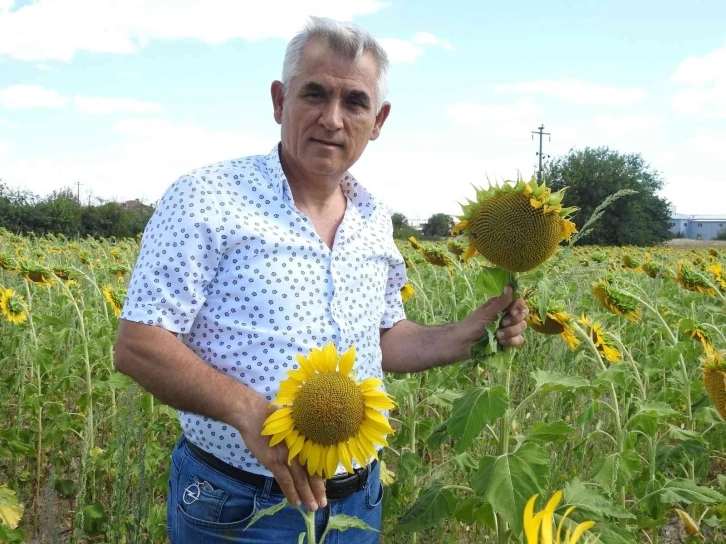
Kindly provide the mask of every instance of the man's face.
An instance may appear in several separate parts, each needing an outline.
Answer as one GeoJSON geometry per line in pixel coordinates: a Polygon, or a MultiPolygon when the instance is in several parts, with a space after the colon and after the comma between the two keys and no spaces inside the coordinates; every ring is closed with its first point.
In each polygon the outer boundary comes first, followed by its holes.
{"type": "Polygon", "coordinates": [[[368,142],[377,138],[391,107],[386,102],[380,112],[376,112],[378,65],[374,55],[365,53],[357,63],[344,58],[328,49],[324,41],[312,39],[306,45],[302,55],[298,74],[289,84],[286,95],[280,82],[273,82],[272,89],[275,119],[281,126],[281,136],[284,161],[291,161],[294,168],[303,175],[322,176],[340,176],[360,157],[368,142]]]}

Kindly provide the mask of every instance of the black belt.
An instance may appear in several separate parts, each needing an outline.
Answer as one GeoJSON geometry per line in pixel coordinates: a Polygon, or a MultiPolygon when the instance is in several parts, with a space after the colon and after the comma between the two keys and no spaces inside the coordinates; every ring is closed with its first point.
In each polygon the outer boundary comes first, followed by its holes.
{"type": "MultiPolygon", "coordinates": [[[[326,480],[326,498],[331,501],[345,498],[353,493],[363,489],[368,481],[369,467],[354,469],[354,474],[348,474],[338,475],[326,480]]],[[[260,489],[264,489],[266,480],[265,476],[248,472],[232,466],[198,447],[187,440],[186,443],[191,452],[201,460],[215,469],[237,480],[254,486],[260,489]]],[[[284,494],[275,479],[271,487],[272,492],[284,494]]],[[[369,465],[371,470],[375,467],[377,460],[375,460],[369,465]]]]}

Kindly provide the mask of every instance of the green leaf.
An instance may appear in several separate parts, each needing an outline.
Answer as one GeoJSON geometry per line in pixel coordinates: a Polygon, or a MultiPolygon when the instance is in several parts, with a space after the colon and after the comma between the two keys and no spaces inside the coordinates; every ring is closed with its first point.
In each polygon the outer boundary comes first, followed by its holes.
{"type": "Polygon", "coordinates": [[[457,452],[463,452],[471,445],[474,439],[486,426],[504,415],[509,405],[509,399],[505,388],[499,386],[492,388],[471,388],[466,390],[463,395],[454,401],[451,417],[448,422],[447,429],[453,438],[457,440],[456,446],[457,452]]]}
{"type": "Polygon", "coordinates": [[[401,456],[398,465],[398,471],[399,473],[398,477],[400,481],[404,482],[408,481],[411,476],[418,473],[422,465],[419,457],[416,453],[410,452],[404,452],[401,456]]]}
{"type": "Polygon", "coordinates": [[[444,421],[437,426],[432,432],[426,441],[427,446],[432,449],[436,449],[442,446],[446,442],[450,435],[448,434],[447,427],[447,421],[444,421]]]}
{"type": "Polygon", "coordinates": [[[538,370],[531,373],[531,376],[535,379],[536,387],[545,390],[564,391],[591,387],[591,384],[586,379],[575,376],[538,370]]]}
{"type": "Polygon", "coordinates": [[[726,476],[722,475],[723,474],[718,474],[717,477],[719,484],[722,489],[726,489],[726,476]]]}
{"type": "Polygon", "coordinates": [[[679,415],[679,412],[671,408],[668,404],[661,402],[644,402],[638,409],[638,414],[646,415],[650,417],[654,417],[658,418],[679,415]]]}
{"type": "Polygon", "coordinates": [[[605,519],[605,517],[622,518],[635,518],[636,516],[632,514],[594,489],[586,487],[578,478],[574,478],[563,488],[565,504],[577,507],[577,511],[583,513],[587,519],[600,520],[605,519]]]}
{"type": "Polygon", "coordinates": [[[705,505],[719,503],[726,501],[726,496],[717,491],[707,487],[700,486],[691,480],[681,479],[675,479],[667,482],[661,490],[660,497],[661,502],[668,504],[684,503],[687,504],[700,504],[705,505]]]}
{"type": "Polygon", "coordinates": [[[455,512],[456,506],[456,499],[452,491],[445,486],[439,483],[434,483],[425,490],[399,520],[397,525],[393,528],[393,533],[419,531],[436,525],[443,519],[451,518],[455,512]]]}
{"type": "Polygon", "coordinates": [[[542,493],[546,485],[549,469],[549,457],[544,449],[534,443],[525,443],[516,452],[497,456],[486,456],[481,459],[479,469],[471,484],[477,495],[487,500],[492,506],[495,512],[502,515],[512,527],[515,533],[521,532],[524,507],[531,496],[538,493],[542,493]]]}
{"type": "Polygon", "coordinates": [[[109,377],[106,383],[110,389],[124,389],[128,387],[133,383],[134,383],[132,379],[126,375],[119,372],[113,372],[109,377]]]}
{"type": "Polygon", "coordinates": [[[509,279],[509,273],[502,269],[491,267],[483,267],[478,270],[474,280],[474,284],[478,289],[478,293],[489,297],[496,297],[501,295],[509,279]]]}
{"type": "Polygon", "coordinates": [[[328,521],[328,525],[325,531],[332,530],[344,531],[351,528],[354,528],[379,532],[379,531],[373,528],[358,518],[341,514],[337,514],[330,517],[328,521]]]}
{"type": "Polygon", "coordinates": [[[479,497],[470,497],[459,503],[453,515],[458,521],[467,525],[472,525],[477,522],[484,524],[493,530],[496,530],[495,516],[491,505],[479,497]]]}
{"type": "Polygon", "coordinates": [[[281,510],[288,504],[286,497],[279,503],[272,506],[259,511],[254,515],[246,527],[248,528],[258,521],[260,519],[265,516],[272,515],[281,510]]]}
{"type": "Polygon", "coordinates": [[[303,532],[299,535],[298,540],[298,544],[303,544],[307,535],[307,533],[305,532],[303,532]]]}
{"type": "Polygon", "coordinates": [[[562,420],[551,423],[538,422],[534,424],[529,433],[524,440],[526,442],[554,443],[565,441],[572,428],[563,421],[562,420]]]}
{"type": "Polygon", "coordinates": [[[627,484],[638,471],[639,473],[641,466],[641,458],[634,450],[627,450],[626,451],[609,455],[596,465],[596,473],[594,479],[607,491],[611,494],[627,484]]]}

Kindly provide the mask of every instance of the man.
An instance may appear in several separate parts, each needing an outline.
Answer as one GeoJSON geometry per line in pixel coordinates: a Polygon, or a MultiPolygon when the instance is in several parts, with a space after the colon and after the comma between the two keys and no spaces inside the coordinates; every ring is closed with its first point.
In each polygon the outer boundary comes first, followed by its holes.
{"type": "MultiPolygon", "coordinates": [[[[170,186],[146,229],[119,327],[114,364],[162,401],[178,409],[184,433],[172,455],[168,504],[169,536],[173,544],[197,542],[295,542],[306,527],[298,511],[290,506],[246,529],[253,513],[283,500],[316,512],[316,528],[319,537],[329,516],[341,513],[357,517],[380,530],[382,493],[377,462],[327,481],[308,475],[295,458],[289,466],[284,442],[273,447],[260,433],[281,380],[297,365],[295,357],[333,341],[341,352],[356,345],[356,377],[382,376],[382,372],[407,373],[469,359],[471,346],[486,334],[485,326],[507,310],[498,334],[501,345],[517,346],[523,343],[525,305],[521,299],[513,302],[510,288],[457,324],[426,328],[405,319],[400,292],[406,281],[404,262],[392,239],[391,219],[382,207],[348,172],[370,141],[377,139],[392,107],[385,100],[388,61],[384,50],[364,31],[353,25],[315,17],[304,31],[291,40],[285,56],[282,81],[273,82],[271,91],[275,121],[281,125],[281,142],[267,156],[246,157],[193,171],[170,186]]],[[[341,537],[346,542],[377,542],[377,533],[353,529],[343,534],[333,530],[329,542],[341,537]]]]}

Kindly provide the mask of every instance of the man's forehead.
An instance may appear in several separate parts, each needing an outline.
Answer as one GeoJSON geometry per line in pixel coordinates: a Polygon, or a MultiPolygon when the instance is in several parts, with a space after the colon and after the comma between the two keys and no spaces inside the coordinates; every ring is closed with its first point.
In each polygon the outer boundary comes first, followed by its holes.
{"type": "Polygon", "coordinates": [[[374,91],[378,76],[378,63],[372,53],[366,52],[356,61],[332,50],[325,44],[317,40],[312,40],[306,45],[302,55],[297,78],[301,86],[314,83],[327,87],[342,88],[347,91],[355,90],[369,93],[374,91]]]}

